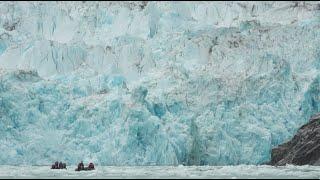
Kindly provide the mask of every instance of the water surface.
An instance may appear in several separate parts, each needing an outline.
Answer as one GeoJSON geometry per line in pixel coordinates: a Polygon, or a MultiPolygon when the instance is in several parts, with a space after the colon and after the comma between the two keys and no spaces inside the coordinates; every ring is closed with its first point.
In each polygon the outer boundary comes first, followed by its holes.
{"type": "Polygon", "coordinates": [[[116,179],[123,178],[165,178],[209,178],[213,179],[220,178],[230,178],[234,179],[243,178],[284,178],[288,179],[295,178],[293,179],[307,178],[320,179],[320,166],[296,166],[290,165],[282,167],[274,167],[265,165],[261,166],[249,165],[239,165],[237,166],[126,166],[97,166],[95,171],[77,172],[73,170],[77,167],[75,166],[69,166],[67,170],[51,170],[49,166],[0,166],[0,178],[118,178],[116,179]]]}

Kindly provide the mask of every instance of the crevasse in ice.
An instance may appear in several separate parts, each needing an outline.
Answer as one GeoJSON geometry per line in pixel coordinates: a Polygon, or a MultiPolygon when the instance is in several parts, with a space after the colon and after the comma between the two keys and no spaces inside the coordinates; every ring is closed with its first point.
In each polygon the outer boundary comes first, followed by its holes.
{"type": "Polygon", "coordinates": [[[259,164],[270,160],[270,152],[273,147],[290,139],[301,125],[308,121],[310,115],[320,111],[320,15],[320,6],[318,2],[84,2],[0,2],[0,164],[48,164],[58,160],[73,164],[81,160],[92,161],[102,165],[214,165],[259,164]]]}

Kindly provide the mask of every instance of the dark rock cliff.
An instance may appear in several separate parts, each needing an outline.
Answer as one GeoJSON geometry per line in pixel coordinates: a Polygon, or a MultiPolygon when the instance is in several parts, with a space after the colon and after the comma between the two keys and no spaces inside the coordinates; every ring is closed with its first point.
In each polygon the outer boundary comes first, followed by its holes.
{"type": "Polygon", "coordinates": [[[301,165],[320,165],[320,113],[313,116],[308,123],[304,125],[300,128],[295,136],[289,141],[285,143],[280,145],[272,150],[271,158],[271,162],[268,164],[279,166],[288,164],[301,165]]]}

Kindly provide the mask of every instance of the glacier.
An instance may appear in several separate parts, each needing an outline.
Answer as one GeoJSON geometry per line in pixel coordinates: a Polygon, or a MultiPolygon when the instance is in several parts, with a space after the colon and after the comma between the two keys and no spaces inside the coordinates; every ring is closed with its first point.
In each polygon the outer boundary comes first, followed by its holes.
{"type": "Polygon", "coordinates": [[[82,161],[93,161],[99,165],[124,165],[128,166],[149,165],[219,165],[262,164],[270,160],[272,148],[290,139],[299,127],[308,121],[311,115],[320,111],[320,2],[117,2],[83,2],[0,2],[0,152],[0,165],[18,165],[23,164],[46,165],[58,160],[73,164],[82,161]]]}

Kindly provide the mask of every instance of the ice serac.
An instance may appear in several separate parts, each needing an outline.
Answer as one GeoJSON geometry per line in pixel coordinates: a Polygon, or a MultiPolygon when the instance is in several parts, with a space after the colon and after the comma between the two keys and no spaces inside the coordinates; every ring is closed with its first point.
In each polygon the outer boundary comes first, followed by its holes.
{"type": "Polygon", "coordinates": [[[311,115],[320,111],[320,13],[320,2],[98,2],[85,1],[81,2],[0,2],[0,152],[0,164],[50,164],[58,160],[74,164],[80,161],[93,161],[101,165],[215,165],[258,164],[270,161],[272,148],[292,138],[299,127],[307,122],[311,115]]]}

